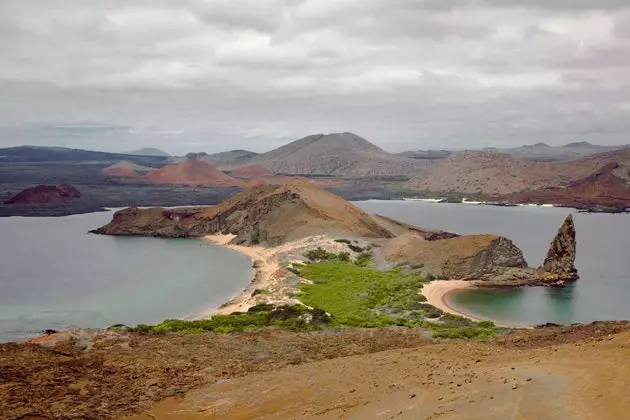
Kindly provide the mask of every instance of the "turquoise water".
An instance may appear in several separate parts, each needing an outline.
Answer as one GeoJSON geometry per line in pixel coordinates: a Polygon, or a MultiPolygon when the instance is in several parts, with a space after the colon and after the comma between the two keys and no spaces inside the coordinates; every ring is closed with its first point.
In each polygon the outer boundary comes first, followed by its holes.
{"type": "Polygon", "coordinates": [[[447,296],[448,304],[460,311],[509,325],[532,325],[550,322],[565,324],[603,320],[630,319],[630,272],[629,268],[630,246],[630,215],[593,214],[575,213],[572,209],[529,207],[503,207],[395,201],[369,201],[355,203],[366,211],[382,214],[424,227],[444,229],[462,234],[491,233],[506,236],[522,249],[530,266],[537,266],[542,263],[550,242],[566,215],[574,212],[577,235],[577,253],[576,264],[581,277],[574,285],[562,289],[537,287],[504,290],[475,290],[456,292],[447,296]]]}
{"type": "Polygon", "coordinates": [[[103,212],[57,218],[0,218],[0,341],[16,340],[32,336],[45,329],[63,329],[71,326],[92,327],[105,327],[119,323],[130,325],[141,323],[156,323],[168,318],[185,317],[219,305],[246,286],[252,278],[251,262],[244,255],[200,240],[113,237],[88,234],[89,230],[100,226],[111,220],[112,212],[103,212]]]}

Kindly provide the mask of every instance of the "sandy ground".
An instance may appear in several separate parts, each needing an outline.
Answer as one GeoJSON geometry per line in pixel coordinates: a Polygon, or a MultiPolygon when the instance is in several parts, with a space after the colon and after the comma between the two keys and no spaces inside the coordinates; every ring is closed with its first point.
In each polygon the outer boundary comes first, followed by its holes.
{"type": "Polygon", "coordinates": [[[361,356],[352,356],[287,367],[271,372],[258,373],[197,389],[182,397],[165,400],[143,414],[132,416],[130,420],[284,419],[407,419],[440,420],[612,420],[627,418],[630,402],[627,396],[627,379],[630,375],[629,332],[564,344],[528,349],[502,347],[492,343],[466,342],[441,343],[410,349],[388,351],[361,356]]]}
{"type": "Polygon", "coordinates": [[[471,288],[475,287],[474,282],[459,280],[434,280],[424,286],[421,292],[427,299],[428,303],[448,313],[462,316],[477,321],[483,320],[457,310],[449,306],[446,300],[446,295],[457,290],[471,288]]]}

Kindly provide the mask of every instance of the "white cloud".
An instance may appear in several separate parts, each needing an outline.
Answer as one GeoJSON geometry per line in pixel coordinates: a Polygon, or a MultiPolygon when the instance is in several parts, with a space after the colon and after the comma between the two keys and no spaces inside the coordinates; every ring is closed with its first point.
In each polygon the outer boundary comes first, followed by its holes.
{"type": "Polygon", "coordinates": [[[101,2],[88,0],[3,0],[0,4],[0,92],[0,145],[41,142],[109,149],[127,141],[143,146],[173,142],[174,152],[205,143],[209,152],[236,146],[261,149],[315,132],[354,131],[388,149],[530,143],[538,140],[555,144],[588,136],[588,140],[603,143],[625,142],[622,129],[630,129],[628,104],[630,97],[630,5],[621,0],[535,1],[500,0],[440,1],[384,0],[150,0],[101,2]],[[67,138],[48,133],[43,139],[28,128],[41,123],[80,124],[88,121],[131,127],[131,131],[67,138]]]}

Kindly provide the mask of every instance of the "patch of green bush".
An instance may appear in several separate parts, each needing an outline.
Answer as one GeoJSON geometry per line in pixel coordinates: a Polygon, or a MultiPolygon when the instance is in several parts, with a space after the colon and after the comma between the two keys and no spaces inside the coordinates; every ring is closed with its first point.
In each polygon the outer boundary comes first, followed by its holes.
{"type": "Polygon", "coordinates": [[[302,276],[315,284],[303,284],[299,286],[302,293],[297,297],[306,305],[321,308],[331,314],[334,324],[341,326],[374,327],[406,324],[405,320],[396,315],[417,308],[425,299],[419,292],[423,283],[419,276],[401,274],[395,271],[380,271],[340,262],[322,262],[310,264],[302,270],[302,276]]]}
{"type": "Polygon", "coordinates": [[[476,323],[470,319],[465,317],[448,313],[444,313],[443,317],[440,317],[439,321],[446,326],[451,327],[470,327],[475,325],[476,323]]]}
{"type": "Polygon", "coordinates": [[[160,333],[172,332],[192,334],[196,334],[208,332],[227,333],[241,331],[250,331],[266,327],[276,327],[293,331],[306,331],[318,329],[330,322],[330,317],[322,309],[309,309],[301,305],[287,306],[276,306],[262,303],[251,308],[245,313],[236,312],[229,315],[216,315],[209,319],[191,321],[174,319],[168,319],[157,325],[153,326],[141,324],[130,330],[145,333],[151,332],[160,333]]]}
{"type": "Polygon", "coordinates": [[[420,310],[424,317],[430,319],[434,319],[442,317],[444,315],[444,311],[434,306],[427,303],[423,303],[421,304],[421,308],[420,310]]]}
{"type": "Polygon", "coordinates": [[[372,261],[372,253],[368,251],[366,251],[361,253],[356,257],[355,264],[360,267],[365,267],[369,266],[372,261]]]}
{"type": "Polygon", "coordinates": [[[456,327],[454,328],[447,328],[434,330],[432,333],[432,338],[449,339],[488,339],[496,336],[496,332],[493,328],[471,327],[456,327]]]}

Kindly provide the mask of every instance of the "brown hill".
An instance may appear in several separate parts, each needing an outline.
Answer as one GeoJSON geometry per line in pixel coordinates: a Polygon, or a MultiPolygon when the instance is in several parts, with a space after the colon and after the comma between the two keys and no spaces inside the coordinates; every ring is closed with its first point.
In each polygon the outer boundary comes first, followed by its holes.
{"type": "Polygon", "coordinates": [[[416,176],[407,183],[408,188],[438,192],[453,191],[464,193],[477,193],[487,195],[504,195],[529,190],[535,190],[543,188],[565,186],[573,182],[586,177],[608,164],[613,163],[630,166],[630,149],[623,149],[593,155],[572,161],[564,162],[540,162],[522,159],[492,151],[467,151],[454,153],[447,158],[439,161],[427,171],[416,176]]]}
{"type": "Polygon", "coordinates": [[[132,162],[126,161],[122,161],[103,169],[101,172],[103,175],[112,177],[129,178],[137,178],[150,172],[156,169],[144,166],[136,164],[132,162]]]}
{"type": "Polygon", "coordinates": [[[400,236],[388,242],[382,249],[382,256],[389,261],[402,261],[410,263],[423,263],[425,272],[449,279],[482,280],[496,280],[498,276],[509,275],[510,280],[522,278],[527,279],[534,277],[533,271],[528,270],[522,251],[506,238],[494,235],[469,235],[432,241],[426,240],[417,235],[409,233],[400,236]]]}
{"type": "Polygon", "coordinates": [[[205,235],[221,233],[232,233],[237,235],[233,242],[244,244],[265,243],[269,245],[277,245],[284,242],[318,234],[345,235],[373,238],[391,238],[392,233],[378,225],[369,215],[350,203],[335,195],[308,183],[298,182],[278,187],[267,185],[258,186],[242,192],[215,207],[170,210],[159,208],[142,210],[135,208],[124,209],[116,213],[111,223],[95,231],[95,233],[114,235],[147,235],[171,237],[200,237],[205,235]]]}
{"type": "Polygon", "coordinates": [[[381,176],[410,176],[424,167],[423,162],[390,154],[364,139],[352,133],[336,133],[327,135],[322,134],[312,135],[288,144],[279,148],[252,158],[246,164],[257,164],[274,173],[283,174],[305,174],[332,175],[348,177],[381,176]]]}
{"type": "Polygon", "coordinates": [[[77,189],[70,185],[66,184],[56,186],[54,185],[39,185],[22,191],[10,199],[4,202],[6,204],[35,204],[58,203],[80,198],[81,194],[77,189]]]}
{"type": "Polygon", "coordinates": [[[630,185],[628,181],[630,174],[629,167],[620,165],[616,163],[610,163],[594,173],[582,179],[572,182],[565,186],[512,194],[504,198],[509,201],[527,203],[547,203],[561,205],[593,207],[595,206],[618,207],[630,206],[630,185]]]}
{"type": "Polygon", "coordinates": [[[274,175],[261,166],[259,165],[249,165],[251,166],[246,166],[236,170],[229,175],[233,177],[241,179],[251,179],[269,177],[274,175]]]}
{"type": "Polygon", "coordinates": [[[227,175],[208,163],[204,161],[193,159],[189,159],[181,163],[168,165],[158,170],[152,171],[143,176],[143,179],[156,184],[170,184],[195,186],[199,185],[204,186],[243,186],[242,182],[227,175]]]}

